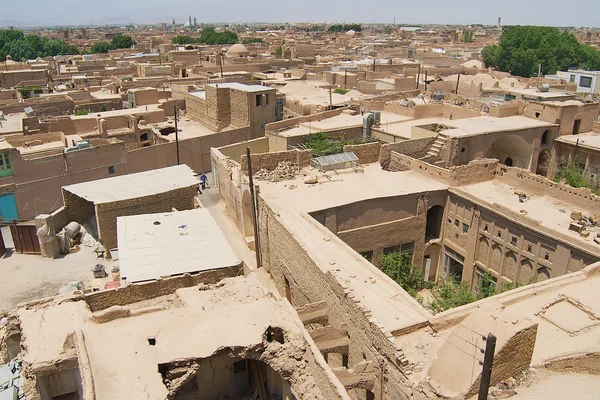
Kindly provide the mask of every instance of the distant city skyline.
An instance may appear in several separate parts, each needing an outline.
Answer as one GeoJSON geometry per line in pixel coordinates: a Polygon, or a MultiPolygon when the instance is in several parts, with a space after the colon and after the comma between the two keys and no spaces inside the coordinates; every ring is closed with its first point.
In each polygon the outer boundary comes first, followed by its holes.
{"type": "Polygon", "coordinates": [[[222,22],[239,23],[245,22],[282,23],[288,22],[295,23],[305,22],[322,23],[350,22],[373,23],[393,23],[395,14],[396,23],[435,24],[478,24],[495,25],[499,15],[505,25],[595,26],[599,26],[597,17],[600,13],[600,2],[596,0],[581,0],[576,3],[578,12],[563,12],[558,3],[548,2],[542,8],[538,3],[519,0],[507,0],[492,2],[477,0],[457,0],[452,2],[445,0],[431,0],[426,3],[407,3],[389,0],[380,0],[376,2],[367,2],[352,0],[308,0],[284,3],[273,0],[203,0],[199,1],[179,0],[106,0],[83,3],[78,0],[30,0],[26,1],[4,0],[5,5],[0,21],[0,25],[29,26],[94,25],[131,23],[150,24],[161,22],[170,23],[174,17],[177,23],[184,23],[190,15],[197,18],[198,23],[222,22]]]}

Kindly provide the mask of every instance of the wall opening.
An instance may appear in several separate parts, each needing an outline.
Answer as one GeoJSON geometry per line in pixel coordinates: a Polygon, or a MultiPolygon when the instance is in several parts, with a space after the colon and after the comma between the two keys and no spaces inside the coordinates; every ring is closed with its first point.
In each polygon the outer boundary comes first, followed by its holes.
{"type": "Polygon", "coordinates": [[[503,164],[509,167],[512,167],[513,165],[513,161],[511,157],[507,157],[504,161],[503,164]]]}
{"type": "Polygon", "coordinates": [[[538,162],[536,172],[536,174],[546,177],[548,174],[549,167],[550,163],[550,157],[551,159],[550,151],[549,149],[545,149],[540,152],[540,153],[538,157],[538,162]]]}
{"type": "Polygon", "coordinates": [[[291,390],[291,385],[280,375],[268,365],[260,361],[248,359],[224,356],[214,356],[209,358],[203,359],[181,361],[159,365],[158,368],[163,378],[163,383],[168,387],[177,386],[176,392],[168,394],[170,399],[179,400],[252,399],[285,399],[296,400],[291,390]],[[185,381],[181,383],[181,378],[188,375],[185,381]],[[188,373],[195,369],[195,374],[188,373]]]}
{"type": "Polygon", "coordinates": [[[443,277],[448,278],[450,277],[458,281],[462,281],[462,277],[464,265],[464,257],[455,251],[447,247],[444,247],[443,277]]]}
{"type": "Polygon", "coordinates": [[[532,155],[531,147],[525,139],[516,135],[507,135],[499,138],[492,144],[486,154],[486,158],[496,158],[505,165],[509,166],[513,166],[526,169],[530,169],[530,163],[532,155]]]}
{"type": "Polygon", "coordinates": [[[575,135],[579,134],[580,132],[581,124],[581,120],[579,119],[580,120],[575,120],[574,122],[572,134],[575,135]]]}
{"type": "Polygon", "coordinates": [[[439,205],[435,205],[430,208],[427,212],[427,216],[425,240],[426,242],[430,240],[440,238],[442,224],[444,213],[444,207],[439,205]]]}

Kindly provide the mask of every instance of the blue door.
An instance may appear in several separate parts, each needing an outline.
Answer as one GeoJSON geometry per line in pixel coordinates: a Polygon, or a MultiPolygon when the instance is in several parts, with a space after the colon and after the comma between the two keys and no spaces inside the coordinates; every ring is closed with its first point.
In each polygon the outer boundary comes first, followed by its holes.
{"type": "Polygon", "coordinates": [[[18,219],[18,215],[16,203],[15,198],[13,193],[10,194],[0,195],[0,214],[1,222],[6,223],[11,222],[18,219]]]}

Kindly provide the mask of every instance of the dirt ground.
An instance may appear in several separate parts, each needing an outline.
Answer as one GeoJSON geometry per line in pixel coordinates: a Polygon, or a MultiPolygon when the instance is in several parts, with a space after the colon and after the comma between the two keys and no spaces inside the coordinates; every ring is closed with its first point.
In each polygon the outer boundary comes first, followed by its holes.
{"type": "Polygon", "coordinates": [[[9,230],[2,228],[2,232],[8,251],[4,258],[0,258],[0,313],[8,312],[20,303],[56,295],[59,289],[72,281],[82,281],[86,288],[91,287],[94,279],[92,269],[97,263],[103,263],[109,276],[106,280],[110,279],[110,271],[114,265],[118,265],[118,262],[97,259],[92,247],[81,246],[79,251],[65,255],[61,258],[55,260],[43,258],[37,255],[25,255],[14,253],[12,241],[9,230]]]}
{"type": "MultiPolygon", "coordinates": [[[[8,227],[3,227],[2,232],[8,251],[5,257],[0,259],[0,313],[8,312],[19,304],[25,302],[56,295],[59,289],[72,281],[81,281],[88,289],[94,284],[102,286],[111,278],[110,273],[112,267],[118,265],[118,261],[108,261],[104,259],[97,259],[92,247],[80,246],[80,250],[54,260],[46,259],[36,255],[25,255],[14,253],[12,239],[8,227]],[[106,279],[94,282],[92,268],[98,263],[104,264],[109,275],[106,279]]],[[[237,256],[245,262],[253,271],[256,267],[254,252],[249,250],[239,232],[225,212],[224,205],[216,188],[212,187],[206,189],[199,198],[203,206],[209,210],[222,230],[237,256]]]]}
{"type": "Polygon", "coordinates": [[[517,394],[509,399],[514,400],[538,400],[559,399],[596,400],[600,400],[600,377],[594,375],[580,374],[563,374],[546,372],[538,375],[534,381],[529,387],[521,388],[517,388],[517,394]]]}

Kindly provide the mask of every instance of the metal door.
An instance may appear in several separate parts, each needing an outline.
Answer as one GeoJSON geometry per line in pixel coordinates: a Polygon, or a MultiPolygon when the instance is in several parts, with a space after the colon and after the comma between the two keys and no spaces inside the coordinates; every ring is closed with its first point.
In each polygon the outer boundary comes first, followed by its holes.
{"type": "Polygon", "coordinates": [[[40,246],[35,225],[29,224],[15,224],[10,225],[11,232],[13,239],[15,251],[21,254],[41,254],[40,246]]]}
{"type": "Polygon", "coordinates": [[[0,222],[7,223],[14,222],[12,221],[18,220],[18,213],[14,193],[0,195],[0,222]]]}

